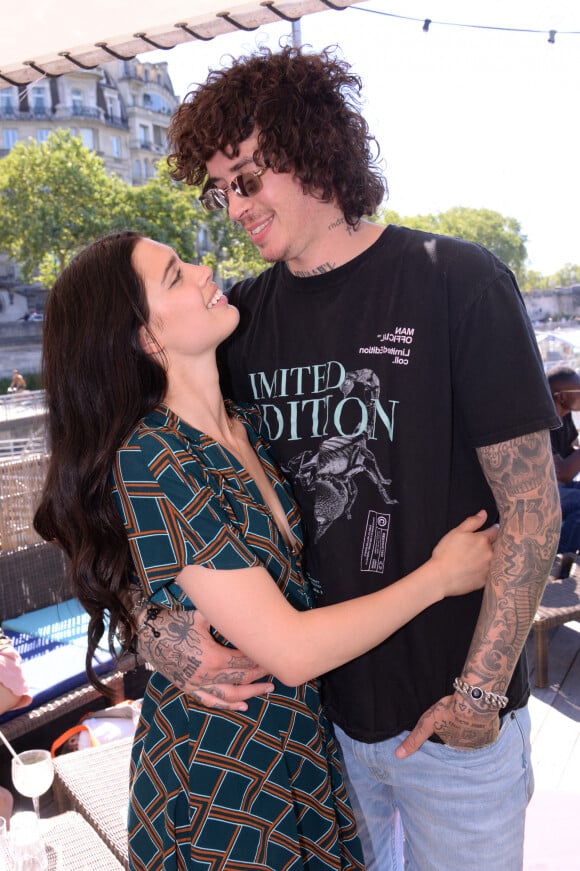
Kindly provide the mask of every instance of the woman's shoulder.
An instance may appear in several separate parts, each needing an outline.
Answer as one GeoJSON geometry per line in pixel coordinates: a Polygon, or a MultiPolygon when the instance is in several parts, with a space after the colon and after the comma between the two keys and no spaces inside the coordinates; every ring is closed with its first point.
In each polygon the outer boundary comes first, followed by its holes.
{"type": "Polygon", "coordinates": [[[153,468],[157,465],[165,466],[177,462],[176,456],[183,448],[184,438],[179,429],[178,420],[169,409],[163,406],[159,406],[138,421],[126,435],[119,446],[116,453],[116,468],[122,470],[124,474],[130,470],[136,471],[140,468],[153,468]]]}

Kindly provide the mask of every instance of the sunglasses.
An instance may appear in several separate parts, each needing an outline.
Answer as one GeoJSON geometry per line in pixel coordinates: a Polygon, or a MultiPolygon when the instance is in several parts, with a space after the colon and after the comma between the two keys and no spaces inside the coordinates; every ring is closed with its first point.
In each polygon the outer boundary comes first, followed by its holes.
{"type": "Polygon", "coordinates": [[[213,211],[226,208],[228,207],[228,192],[233,191],[237,196],[246,198],[256,195],[262,188],[262,182],[260,178],[268,167],[264,167],[255,171],[242,173],[232,179],[231,183],[224,188],[212,187],[203,192],[199,199],[202,206],[208,211],[213,211]]]}

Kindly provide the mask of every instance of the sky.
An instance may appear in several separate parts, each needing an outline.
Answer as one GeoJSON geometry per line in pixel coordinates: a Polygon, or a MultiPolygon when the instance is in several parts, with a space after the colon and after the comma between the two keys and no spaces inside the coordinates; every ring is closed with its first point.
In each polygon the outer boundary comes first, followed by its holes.
{"type": "MultiPolygon", "coordinates": [[[[527,240],[528,267],[549,276],[567,263],[580,264],[580,113],[577,102],[580,91],[580,3],[572,0],[370,0],[356,7],[304,16],[300,23],[300,41],[316,50],[334,44],[363,81],[363,113],[378,141],[390,192],[388,207],[404,216],[440,212],[455,206],[492,209],[518,221],[527,240]],[[422,31],[425,18],[432,19],[428,32],[422,31]],[[550,30],[556,30],[554,43],[547,42],[550,30]]],[[[177,94],[182,98],[193,84],[204,80],[209,69],[221,66],[224,57],[246,53],[263,44],[275,50],[291,30],[291,24],[279,23],[252,32],[228,34],[208,42],[190,42],[169,51],[154,51],[141,56],[146,61],[166,61],[177,94]]]]}

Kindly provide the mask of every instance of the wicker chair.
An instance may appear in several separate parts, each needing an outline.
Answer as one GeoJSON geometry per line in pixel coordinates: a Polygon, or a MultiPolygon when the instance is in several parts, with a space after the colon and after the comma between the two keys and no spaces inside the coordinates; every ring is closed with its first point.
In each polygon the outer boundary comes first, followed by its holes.
{"type": "MultiPolygon", "coordinates": [[[[67,559],[60,548],[53,544],[41,542],[31,546],[10,551],[0,550],[0,617],[4,620],[65,601],[71,597],[67,582],[67,559]]],[[[87,682],[39,706],[24,710],[1,724],[2,731],[10,739],[15,739],[68,713],[103,700],[102,695],[87,682]]],[[[124,697],[124,672],[135,665],[134,657],[130,657],[125,669],[119,664],[103,679],[120,699],[124,697]]]]}
{"type": "Polygon", "coordinates": [[[541,602],[534,619],[532,628],[534,637],[535,657],[535,682],[537,687],[544,688],[548,686],[548,636],[549,630],[574,620],[580,620],[580,554],[559,554],[555,560],[541,602]]]}

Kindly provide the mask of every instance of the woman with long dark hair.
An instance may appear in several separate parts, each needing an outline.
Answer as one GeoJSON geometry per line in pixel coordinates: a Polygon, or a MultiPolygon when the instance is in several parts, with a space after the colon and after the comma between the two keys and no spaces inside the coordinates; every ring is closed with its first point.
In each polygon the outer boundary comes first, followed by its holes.
{"type": "Polygon", "coordinates": [[[82,252],[62,273],[48,297],[44,337],[44,374],[52,454],[44,494],[34,522],[42,537],[59,542],[71,558],[73,590],[90,614],[89,660],[105,631],[129,645],[135,631],[126,593],[135,587],[159,609],[201,609],[223,645],[241,648],[271,675],[272,692],[249,700],[245,711],[208,709],[155,672],[147,688],[132,755],[129,825],[130,868],[150,871],[187,868],[362,869],[362,858],[332,739],[322,713],[316,677],[375,646],[421,610],[448,595],[460,595],[483,585],[496,531],[475,532],[485,520],[485,511],[468,519],[442,539],[428,562],[390,588],[337,605],[311,610],[310,584],[301,567],[302,534],[299,514],[290,489],[269,455],[256,410],[224,401],[219,386],[215,349],[237,327],[238,313],[213,282],[210,268],[183,263],[170,248],[129,231],[103,238],[82,252]]]}

